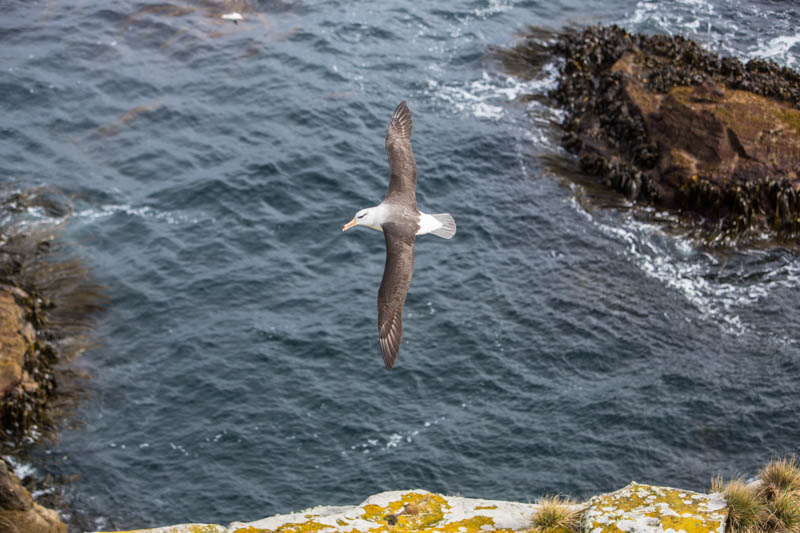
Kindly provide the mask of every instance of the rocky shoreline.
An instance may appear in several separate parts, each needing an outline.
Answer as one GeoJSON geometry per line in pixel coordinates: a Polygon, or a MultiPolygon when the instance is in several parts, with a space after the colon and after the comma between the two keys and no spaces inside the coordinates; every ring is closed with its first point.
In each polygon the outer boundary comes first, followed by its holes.
{"type": "Polygon", "coordinates": [[[753,60],[745,64],[734,58],[713,55],[688,38],[632,34],[619,27],[592,26],[579,31],[553,33],[531,30],[514,48],[497,52],[510,72],[522,76],[535,76],[547,64],[557,61],[561,64],[557,87],[548,95],[564,112],[562,146],[577,156],[581,169],[600,183],[640,203],[679,212],[683,219],[704,232],[705,240],[712,244],[740,243],[766,235],[792,241],[800,235],[800,74],[769,61],[753,60]]]}
{"type": "Polygon", "coordinates": [[[52,191],[44,189],[2,189],[0,193],[0,321],[0,489],[0,531],[12,533],[64,533],[68,530],[56,511],[45,508],[35,502],[21,480],[14,473],[10,461],[24,456],[31,445],[53,438],[63,413],[62,393],[66,383],[66,365],[89,345],[88,336],[95,314],[101,307],[102,297],[98,286],[91,281],[87,268],[62,249],[58,242],[56,223],[26,220],[26,212],[39,209],[56,219],[69,215],[69,206],[52,191]]]}

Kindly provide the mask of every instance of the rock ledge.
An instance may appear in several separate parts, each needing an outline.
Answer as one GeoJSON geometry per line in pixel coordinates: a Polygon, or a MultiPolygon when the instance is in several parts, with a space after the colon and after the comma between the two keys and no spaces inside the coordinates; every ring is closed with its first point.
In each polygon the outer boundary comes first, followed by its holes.
{"type": "MultiPolygon", "coordinates": [[[[134,533],[317,533],[480,533],[494,531],[505,533],[531,531],[533,517],[540,506],[536,504],[446,496],[421,490],[383,492],[372,496],[357,506],[319,506],[295,513],[274,516],[253,522],[234,522],[226,527],[215,524],[184,524],[138,531],[134,533]]],[[[619,491],[596,497],[583,505],[575,506],[584,511],[581,525],[582,533],[723,533],[727,512],[725,501],[720,494],[704,494],[683,490],[632,483],[619,491]]]]}

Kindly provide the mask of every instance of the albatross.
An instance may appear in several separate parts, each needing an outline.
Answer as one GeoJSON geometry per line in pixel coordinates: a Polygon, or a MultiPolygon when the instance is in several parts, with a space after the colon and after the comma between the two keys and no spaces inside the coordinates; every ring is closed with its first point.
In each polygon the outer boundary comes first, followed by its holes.
{"type": "Polygon", "coordinates": [[[378,294],[378,324],[380,348],[387,369],[391,370],[399,353],[402,334],[402,312],[413,273],[413,247],[416,236],[430,233],[449,240],[456,234],[456,225],[451,214],[426,214],[418,210],[416,200],[417,168],[410,142],[412,127],[411,113],[404,99],[395,110],[387,129],[385,144],[389,162],[390,172],[388,189],[384,199],[379,205],[358,211],[352,220],[342,227],[342,232],[358,225],[384,232],[386,247],[386,259],[384,272],[378,294]]]}

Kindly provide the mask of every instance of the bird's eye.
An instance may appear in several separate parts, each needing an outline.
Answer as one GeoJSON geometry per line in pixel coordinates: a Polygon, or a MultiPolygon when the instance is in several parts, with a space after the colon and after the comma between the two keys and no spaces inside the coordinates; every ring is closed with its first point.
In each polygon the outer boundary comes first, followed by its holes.
{"type": "Polygon", "coordinates": [[[357,215],[358,220],[359,219],[363,218],[366,214],[367,213],[362,213],[364,214],[357,215]]]}

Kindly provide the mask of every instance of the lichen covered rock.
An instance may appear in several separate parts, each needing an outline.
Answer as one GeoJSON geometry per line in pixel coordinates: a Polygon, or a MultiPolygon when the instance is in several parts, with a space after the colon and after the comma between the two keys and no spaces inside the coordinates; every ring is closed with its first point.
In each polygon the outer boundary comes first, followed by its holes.
{"type": "Polygon", "coordinates": [[[536,509],[536,505],[445,496],[420,490],[405,492],[401,491],[387,492],[372,496],[357,507],[317,507],[297,514],[276,516],[247,524],[235,522],[229,526],[229,533],[263,533],[279,530],[285,533],[308,533],[318,531],[329,533],[429,532],[434,533],[479,533],[483,531],[502,531],[506,533],[524,530],[530,527],[531,516],[536,509]]]}
{"type": "Polygon", "coordinates": [[[724,533],[727,510],[725,501],[721,494],[704,494],[678,489],[632,483],[617,491],[592,498],[582,518],[582,533],[724,533]]]}
{"type": "MultiPolygon", "coordinates": [[[[533,518],[541,506],[534,504],[475,499],[440,495],[421,490],[385,492],[372,496],[358,506],[322,506],[291,514],[279,515],[248,523],[233,522],[227,528],[219,525],[187,524],[127,533],[421,533],[436,533],[531,532],[533,524],[533,518]]],[[[726,517],[726,504],[721,494],[702,494],[690,491],[632,483],[618,491],[593,498],[585,505],[575,506],[576,510],[586,508],[581,523],[582,533],[724,533],[726,517]]]]}
{"type": "Polygon", "coordinates": [[[320,506],[296,513],[275,516],[249,523],[233,522],[227,528],[217,525],[182,525],[137,531],[139,533],[217,533],[400,533],[480,533],[491,531],[506,533],[529,530],[537,505],[531,504],[444,496],[421,490],[385,492],[372,496],[359,506],[320,506]]]}

